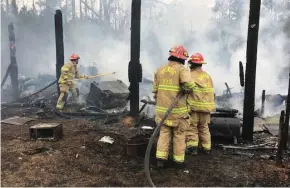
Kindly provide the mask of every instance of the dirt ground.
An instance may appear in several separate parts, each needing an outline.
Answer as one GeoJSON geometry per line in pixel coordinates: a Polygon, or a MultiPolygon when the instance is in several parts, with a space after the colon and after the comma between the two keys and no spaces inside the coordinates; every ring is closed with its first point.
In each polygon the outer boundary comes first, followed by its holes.
{"type": "MultiPolygon", "coordinates": [[[[54,120],[38,120],[22,126],[3,124],[1,126],[1,186],[5,187],[42,186],[60,186],[64,187],[73,186],[77,187],[116,186],[148,186],[143,169],[143,158],[139,157],[129,157],[124,154],[124,146],[125,142],[118,136],[113,134],[109,134],[96,123],[85,119],[63,120],[65,119],[56,119],[54,120]],[[55,142],[49,141],[30,141],[29,136],[29,127],[38,122],[61,122],[64,130],[64,137],[60,140],[55,142]],[[112,145],[100,142],[101,137],[109,135],[115,139],[112,145]],[[45,151],[41,153],[29,155],[27,151],[43,147],[45,151]]],[[[290,186],[290,172],[287,168],[282,169],[274,166],[274,161],[270,159],[264,159],[260,157],[263,154],[272,154],[270,153],[257,153],[253,156],[227,154],[215,147],[213,151],[210,155],[186,156],[186,169],[180,169],[168,168],[157,171],[152,164],[151,176],[156,186],[248,186],[290,186]]],[[[285,161],[285,165],[289,165],[289,161],[285,161]]]]}

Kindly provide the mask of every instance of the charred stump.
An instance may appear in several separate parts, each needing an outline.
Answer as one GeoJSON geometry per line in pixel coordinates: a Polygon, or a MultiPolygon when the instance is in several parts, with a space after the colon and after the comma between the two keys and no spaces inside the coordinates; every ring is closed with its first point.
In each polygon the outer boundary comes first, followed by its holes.
{"type": "Polygon", "coordinates": [[[251,141],[253,140],[254,116],[255,98],[255,92],[256,70],[257,53],[258,41],[259,24],[260,16],[260,12],[261,0],[251,0],[250,3],[249,17],[247,42],[246,63],[245,86],[244,99],[243,126],[243,130],[242,134],[244,140],[251,141]]]}
{"type": "Polygon", "coordinates": [[[131,24],[131,59],[129,63],[128,74],[130,84],[129,88],[130,92],[129,98],[130,102],[130,116],[134,117],[138,117],[139,111],[139,82],[142,82],[142,67],[140,63],[140,38],[141,16],[141,0],[132,0],[131,24]]]}
{"type": "MultiPolygon", "coordinates": [[[[61,72],[61,68],[64,64],[64,51],[63,34],[63,28],[62,17],[62,13],[60,10],[56,10],[55,17],[54,15],[55,23],[55,34],[56,52],[56,76],[57,80],[59,79],[61,72]]],[[[60,94],[59,88],[57,83],[58,94],[60,94]]]]}
{"type": "Polygon", "coordinates": [[[265,116],[264,115],[265,103],[265,90],[263,90],[262,93],[262,98],[261,111],[261,117],[265,116]]]}

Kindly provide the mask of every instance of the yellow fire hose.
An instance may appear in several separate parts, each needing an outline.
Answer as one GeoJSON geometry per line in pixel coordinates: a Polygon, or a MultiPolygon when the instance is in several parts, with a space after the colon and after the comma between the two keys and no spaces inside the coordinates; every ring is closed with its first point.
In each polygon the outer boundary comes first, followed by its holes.
{"type": "Polygon", "coordinates": [[[153,144],[154,141],[160,131],[161,126],[167,118],[171,112],[174,107],[175,106],[182,95],[183,93],[183,91],[180,91],[176,97],[167,111],[164,116],[159,123],[152,134],[147,147],[145,156],[144,165],[145,174],[149,183],[152,187],[156,187],[155,186],[151,178],[150,173],[150,155],[153,144]]]}
{"type": "Polygon", "coordinates": [[[81,80],[90,79],[102,76],[115,74],[117,72],[112,72],[110,73],[98,74],[93,76],[89,76],[86,78],[81,78],[70,80],[67,81],[76,81],[81,80]]]}

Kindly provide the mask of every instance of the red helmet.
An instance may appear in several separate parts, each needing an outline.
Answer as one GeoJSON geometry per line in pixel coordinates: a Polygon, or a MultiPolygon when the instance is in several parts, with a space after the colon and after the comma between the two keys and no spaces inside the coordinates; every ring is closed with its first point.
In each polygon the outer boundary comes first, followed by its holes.
{"type": "Polygon", "coordinates": [[[189,59],[188,62],[190,63],[201,64],[205,64],[204,58],[203,58],[202,54],[198,53],[193,54],[189,59]]]}
{"type": "Polygon", "coordinates": [[[176,57],[177,58],[183,59],[185,60],[189,57],[188,54],[187,50],[181,45],[176,45],[178,46],[175,46],[169,50],[169,54],[172,56],[176,57]]]}
{"type": "Polygon", "coordinates": [[[79,55],[75,54],[72,54],[70,58],[70,60],[76,60],[80,59],[79,55]]]}

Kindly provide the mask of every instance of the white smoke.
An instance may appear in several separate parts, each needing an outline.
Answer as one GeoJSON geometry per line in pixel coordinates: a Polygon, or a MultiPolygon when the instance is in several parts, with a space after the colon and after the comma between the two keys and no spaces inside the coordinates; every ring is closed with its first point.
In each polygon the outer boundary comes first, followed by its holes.
{"type": "MultiPolygon", "coordinates": [[[[143,66],[143,75],[153,81],[153,74],[157,67],[167,62],[168,51],[173,45],[182,44],[187,48],[190,54],[199,52],[203,54],[207,63],[203,68],[212,76],[215,87],[216,95],[220,95],[226,89],[224,83],[227,82],[233,88],[232,92],[241,92],[239,81],[239,61],[243,62],[245,70],[246,60],[246,45],[248,25],[249,1],[245,1],[241,19],[236,25],[230,22],[218,23],[215,19],[217,14],[213,12],[212,1],[195,1],[189,0],[177,1],[159,0],[159,3],[149,1],[142,1],[141,42],[141,54],[140,61],[143,66]],[[222,49],[227,46],[228,52],[222,49]]],[[[117,71],[117,75],[102,77],[102,80],[114,80],[119,79],[128,84],[128,64],[130,60],[130,23],[131,1],[124,0],[119,2],[123,12],[119,17],[127,21],[123,23],[125,34],[119,35],[99,26],[98,23],[88,21],[81,24],[69,27],[64,23],[64,43],[66,61],[73,52],[81,55],[80,65],[88,66],[90,62],[96,62],[100,73],[117,71]]],[[[287,80],[279,80],[279,75],[286,66],[289,58],[284,49],[285,45],[289,42],[283,31],[284,21],[279,21],[276,15],[280,12],[285,13],[286,9],[280,6],[281,0],[276,0],[274,4],[275,15],[262,7],[261,12],[257,65],[256,88],[256,97],[260,96],[263,89],[269,94],[279,93],[285,94],[287,90],[287,80]]],[[[47,22],[51,27],[51,34],[40,39],[34,37],[33,29],[23,38],[17,38],[16,45],[20,72],[31,75],[41,72],[55,74],[55,48],[53,14],[51,12],[51,19],[47,22]]],[[[240,101],[233,106],[241,106],[240,101]]],[[[17,30],[16,34],[22,31],[17,30]]]]}

